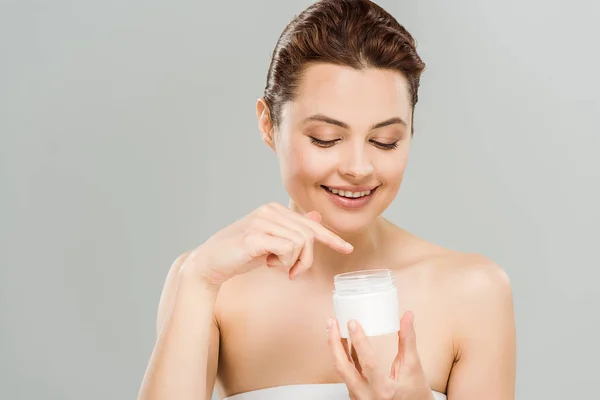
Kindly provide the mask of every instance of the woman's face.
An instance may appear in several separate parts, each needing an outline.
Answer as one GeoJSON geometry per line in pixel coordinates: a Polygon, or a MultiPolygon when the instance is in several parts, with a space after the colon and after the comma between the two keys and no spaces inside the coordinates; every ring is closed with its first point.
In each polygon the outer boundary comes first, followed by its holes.
{"type": "Polygon", "coordinates": [[[312,64],[305,69],[296,99],[283,107],[279,131],[273,133],[274,142],[267,141],[277,153],[284,186],[291,198],[293,207],[302,212],[314,210],[321,214],[323,223],[341,234],[354,234],[366,229],[389,205],[396,195],[401,183],[407,162],[411,136],[411,109],[406,79],[396,71],[369,69],[359,71],[351,68],[328,64],[312,64]]]}

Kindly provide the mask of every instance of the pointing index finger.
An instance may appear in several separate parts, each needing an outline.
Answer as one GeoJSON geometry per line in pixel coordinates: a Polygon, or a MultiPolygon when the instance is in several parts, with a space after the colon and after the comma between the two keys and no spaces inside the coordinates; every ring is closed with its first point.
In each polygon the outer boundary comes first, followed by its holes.
{"type": "Polygon", "coordinates": [[[353,246],[349,243],[327,228],[320,223],[315,221],[312,219],[299,214],[286,207],[277,204],[277,208],[284,214],[308,226],[314,233],[314,238],[320,242],[341,253],[348,254],[353,251],[353,246]]]}
{"type": "Polygon", "coordinates": [[[315,235],[315,239],[325,244],[333,249],[341,252],[345,254],[350,254],[353,250],[353,246],[349,243],[321,224],[311,220],[307,220],[309,227],[313,230],[315,235]]]}

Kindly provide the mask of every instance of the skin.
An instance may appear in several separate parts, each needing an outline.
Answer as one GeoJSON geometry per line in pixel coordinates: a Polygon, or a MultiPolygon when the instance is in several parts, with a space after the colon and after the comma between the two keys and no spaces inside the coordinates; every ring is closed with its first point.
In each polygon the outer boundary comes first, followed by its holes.
{"type": "Polygon", "coordinates": [[[268,205],[196,249],[177,258],[169,271],[158,310],[157,341],[140,393],[140,399],[195,398],[203,392],[208,400],[215,382],[222,397],[279,385],[344,382],[355,399],[431,399],[431,389],[447,394],[449,400],[514,399],[516,343],[511,285],[503,269],[485,257],[442,248],[401,229],[380,215],[397,196],[407,164],[411,140],[411,110],[406,80],[399,72],[368,69],[360,71],[330,64],[312,64],[306,68],[296,99],[284,106],[281,126],[274,127],[264,100],[258,100],[256,111],[262,139],[278,156],[283,184],[290,196],[289,206],[268,205]],[[335,322],[331,296],[333,276],[344,271],[390,268],[395,276],[402,318],[400,334],[371,341],[363,336],[360,324],[351,336],[352,349],[349,354],[335,322]],[[367,206],[353,211],[335,205],[321,186],[366,185],[379,186],[367,206]],[[301,244],[285,249],[272,241],[272,234],[248,236],[247,232],[261,232],[274,221],[301,234],[290,241],[301,244]],[[236,249],[237,231],[243,231],[244,245],[251,244],[251,255],[224,262],[225,249],[236,249]],[[353,245],[351,251],[341,249],[341,238],[353,245]],[[371,130],[374,125],[393,119],[393,123],[371,130]],[[398,143],[394,149],[385,149],[380,144],[398,143]],[[312,140],[336,141],[326,145],[312,140]]]}

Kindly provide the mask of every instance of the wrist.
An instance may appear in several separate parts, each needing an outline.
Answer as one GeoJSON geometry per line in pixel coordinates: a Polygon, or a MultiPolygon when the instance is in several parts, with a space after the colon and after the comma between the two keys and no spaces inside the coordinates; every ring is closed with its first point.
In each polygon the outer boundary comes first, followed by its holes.
{"type": "Polygon", "coordinates": [[[187,287],[193,286],[194,290],[199,290],[209,292],[219,292],[222,282],[221,280],[215,279],[214,274],[210,271],[208,258],[204,251],[201,250],[201,248],[197,248],[191,253],[178,271],[178,284],[187,287]]]}
{"type": "Polygon", "coordinates": [[[209,293],[218,293],[221,287],[221,283],[217,283],[208,278],[207,274],[202,271],[194,271],[190,268],[181,268],[178,274],[178,278],[179,286],[186,288],[191,288],[195,291],[201,291],[209,293]]]}
{"type": "Polygon", "coordinates": [[[186,265],[184,264],[178,273],[178,282],[180,287],[186,288],[190,288],[194,291],[198,291],[216,293],[219,291],[221,284],[218,284],[208,278],[208,274],[204,271],[205,267],[204,263],[199,263],[199,260],[193,260],[193,263],[186,265]]]}

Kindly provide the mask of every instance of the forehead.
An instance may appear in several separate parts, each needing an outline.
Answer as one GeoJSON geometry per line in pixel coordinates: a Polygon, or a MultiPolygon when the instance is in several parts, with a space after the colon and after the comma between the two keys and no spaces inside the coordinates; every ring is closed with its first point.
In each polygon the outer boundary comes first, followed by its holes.
{"type": "Polygon", "coordinates": [[[399,117],[411,124],[411,108],[409,99],[408,82],[400,72],[396,71],[371,68],[360,70],[349,67],[323,63],[308,65],[303,74],[294,101],[290,103],[285,113],[291,124],[311,115],[320,114],[347,122],[352,127],[360,128],[393,117],[399,117]]]}

